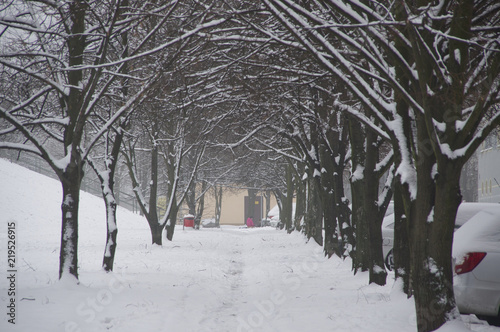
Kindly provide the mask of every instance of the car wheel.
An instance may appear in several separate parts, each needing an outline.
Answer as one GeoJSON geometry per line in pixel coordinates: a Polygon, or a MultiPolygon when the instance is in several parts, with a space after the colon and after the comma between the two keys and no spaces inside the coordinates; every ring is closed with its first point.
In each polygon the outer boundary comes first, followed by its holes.
{"type": "Polygon", "coordinates": [[[389,271],[392,271],[394,267],[393,250],[392,248],[388,253],[385,259],[385,263],[386,267],[389,271]]]}

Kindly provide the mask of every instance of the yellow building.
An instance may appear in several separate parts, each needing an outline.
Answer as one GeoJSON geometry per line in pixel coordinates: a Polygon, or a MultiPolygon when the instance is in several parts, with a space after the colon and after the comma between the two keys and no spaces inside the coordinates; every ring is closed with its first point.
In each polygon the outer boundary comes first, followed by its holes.
{"type": "MultiPolygon", "coordinates": [[[[248,189],[229,189],[229,188],[223,192],[222,197],[220,224],[223,225],[244,225],[246,220],[245,207],[245,200],[248,199],[248,189]]],[[[206,219],[215,218],[215,198],[212,190],[205,195],[205,200],[204,211],[202,219],[206,219]]],[[[252,216],[255,220],[265,218],[268,211],[266,211],[266,199],[263,192],[258,192],[257,195],[255,205],[256,209],[260,210],[260,216],[257,212],[252,216]]],[[[276,206],[276,200],[273,194],[269,194],[270,198],[269,208],[276,206]]],[[[182,211],[180,216],[182,219],[182,211]]]]}

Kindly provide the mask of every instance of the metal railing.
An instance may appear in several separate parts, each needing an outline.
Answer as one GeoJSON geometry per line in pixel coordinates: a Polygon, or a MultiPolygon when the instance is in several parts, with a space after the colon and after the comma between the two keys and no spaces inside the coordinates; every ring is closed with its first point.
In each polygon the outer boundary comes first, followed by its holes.
{"type": "MultiPolygon", "coordinates": [[[[38,156],[26,153],[19,153],[18,151],[10,150],[0,150],[0,157],[8,160],[14,163],[46,176],[57,179],[57,176],[44,160],[38,156]]],[[[94,172],[90,167],[86,167],[85,171],[85,175],[82,181],[81,190],[102,198],[102,194],[100,182],[94,172]]],[[[131,211],[135,212],[139,211],[137,202],[135,196],[131,193],[120,190],[115,190],[115,197],[119,206],[121,206],[131,211]]]]}

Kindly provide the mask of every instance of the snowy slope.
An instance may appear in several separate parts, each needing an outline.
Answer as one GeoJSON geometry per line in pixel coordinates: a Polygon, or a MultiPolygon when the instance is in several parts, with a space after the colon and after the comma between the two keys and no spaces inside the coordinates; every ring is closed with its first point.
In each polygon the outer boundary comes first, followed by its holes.
{"type": "MultiPolygon", "coordinates": [[[[319,247],[305,241],[301,234],[288,234],[271,228],[249,229],[227,226],[220,229],[184,230],[177,228],[173,242],[166,242],[163,247],[151,246],[147,223],[142,217],[124,210],[118,210],[118,246],[114,273],[106,274],[100,269],[105,239],[104,204],[100,198],[83,193],[81,197],[79,259],[80,286],[58,282],[61,189],[58,182],[0,159],[0,266],[7,277],[7,255],[6,247],[8,223],[15,222],[17,240],[16,325],[9,324],[7,312],[9,283],[6,277],[0,278],[0,304],[3,309],[0,331],[117,331],[121,332],[152,331],[350,331],[416,331],[413,305],[392,281],[385,287],[367,285],[368,276],[364,272],[352,277],[351,262],[324,258],[319,247]]],[[[440,332],[467,331],[466,326],[476,331],[494,332],[500,329],[487,326],[473,317],[463,316],[465,323],[454,323],[442,328],[440,332]]]]}

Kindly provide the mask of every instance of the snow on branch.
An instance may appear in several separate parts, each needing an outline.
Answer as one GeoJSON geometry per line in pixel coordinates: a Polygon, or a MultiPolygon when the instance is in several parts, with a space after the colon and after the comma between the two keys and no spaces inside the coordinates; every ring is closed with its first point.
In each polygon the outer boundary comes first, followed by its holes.
{"type": "Polygon", "coordinates": [[[2,142],[0,142],[0,149],[9,149],[13,150],[29,152],[35,154],[39,156],[42,156],[41,152],[36,148],[35,147],[20,143],[2,142]]]}
{"type": "Polygon", "coordinates": [[[117,120],[125,115],[126,113],[131,111],[135,105],[139,103],[142,99],[146,97],[146,93],[153,85],[157,83],[158,79],[163,73],[159,72],[149,79],[148,83],[143,85],[139,91],[133,96],[129,98],[125,104],[119,108],[119,109],[100,129],[94,136],[90,141],[90,143],[87,148],[87,152],[84,154],[83,158],[85,159],[92,148],[103,134],[108,131],[117,120]]]}
{"type": "Polygon", "coordinates": [[[2,55],[0,55],[0,64],[1,64],[17,71],[28,75],[39,80],[44,83],[55,89],[61,94],[65,96],[69,96],[69,90],[67,89],[63,86],[55,81],[43,76],[36,72],[7,61],[5,61],[1,59],[2,55]]]}
{"type": "Polygon", "coordinates": [[[123,63],[128,62],[139,59],[144,57],[153,55],[171,46],[187,39],[195,35],[200,31],[213,27],[226,22],[226,19],[219,19],[203,24],[197,26],[193,29],[189,31],[185,32],[180,36],[173,39],[154,48],[153,49],[137,53],[137,54],[114,61],[109,62],[95,65],[85,65],[75,66],[66,68],[60,70],[70,71],[90,69],[95,69],[116,66],[123,63]]]}
{"type": "MultiPolygon", "coordinates": [[[[381,109],[394,113],[396,106],[392,103],[386,103],[381,95],[372,88],[371,84],[364,79],[362,75],[357,72],[351,62],[344,57],[327,39],[311,27],[303,18],[280,2],[278,5],[284,13],[274,6],[272,2],[276,3],[276,1],[268,0],[263,0],[268,7],[286,26],[310,51],[323,65],[346,85],[362,102],[370,111],[377,115],[380,121],[387,122],[386,118],[378,111],[381,109]],[[337,60],[335,65],[328,59],[324,57],[312,43],[309,36],[313,36],[328,52],[333,58],[337,60]],[[303,28],[310,32],[307,37],[297,28],[295,24],[299,25],[303,28]],[[294,25],[289,18],[293,19],[294,25]],[[337,68],[339,64],[342,69],[337,68]]],[[[364,47],[340,32],[337,33],[345,39],[350,40],[349,44],[358,45],[362,51],[364,47]]],[[[420,106],[414,101],[416,109],[422,110],[420,106]]],[[[413,100],[406,91],[405,93],[409,100],[413,100]]],[[[376,64],[377,62],[369,53],[368,55],[376,64]]],[[[395,79],[391,78],[395,85],[399,86],[395,79]]],[[[377,67],[382,67],[378,64],[377,67]]]]}

